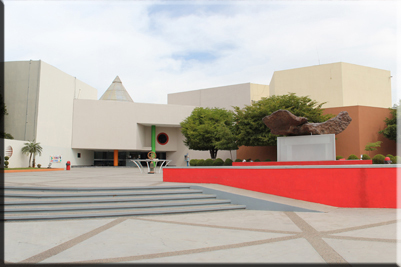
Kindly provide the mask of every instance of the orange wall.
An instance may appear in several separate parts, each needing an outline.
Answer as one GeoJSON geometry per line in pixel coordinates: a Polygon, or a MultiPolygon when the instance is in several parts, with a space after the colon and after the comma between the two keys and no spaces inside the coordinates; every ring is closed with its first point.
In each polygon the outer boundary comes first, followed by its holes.
{"type": "Polygon", "coordinates": [[[336,154],[347,158],[350,154],[354,154],[359,157],[362,154],[369,154],[365,149],[366,144],[374,142],[382,141],[381,147],[374,151],[370,152],[370,157],[372,157],[377,154],[388,155],[386,154],[396,155],[396,142],[386,138],[378,132],[387,126],[384,122],[385,118],[391,116],[390,110],[387,108],[382,108],[362,106],[348,106],[346,107],[329,108],[325,109],[324,114],[331,114],[336,115],[342,111],[347,111],[352,120],[349,126],[341,133],[336,136],[336,154]]]}
{"type": "MultiPolygon", "coordinates": [[[[347,111],[352,119],[352,121],[344,131],[336,136],[336,155],[348,158],[349,155],[354,154],[360,157],[361,154],[368,154],[372,158],[374,155],[379,154],[388,155],[386,154],[396,155],[396,142],[388,139],[378,132],[386,127],[384,121],[386,117],[392,117],[389,108],[383,108],[363,106],[348,106],[346,107],[326,108],[323,113],[326,114],[331,114],[335,116],[342,111],[347,111]],[[382,141],[381,147],[376,150],[369,153],[365,150],[365,146],[369,143],[375,142],[378,141],[382,141]]],[[[253,147],[249,146],[241,146],[237,151],[237,158],[242,159],[247,159],[251,158],[252,160],[259,159],[263,161],[266,159],[277,160],[277,146],[257,146],[253,147]]]]}
{"type": "Polygon", "coordinates": [[[262,161],[266,161],[264,160],[269,159],[276,162],[277,158],[277,147],[275,146],[241,146],[237,151],[237,158],[240,159],[247,159],[251,158],[253,160],[258,159],[262,161]]]}

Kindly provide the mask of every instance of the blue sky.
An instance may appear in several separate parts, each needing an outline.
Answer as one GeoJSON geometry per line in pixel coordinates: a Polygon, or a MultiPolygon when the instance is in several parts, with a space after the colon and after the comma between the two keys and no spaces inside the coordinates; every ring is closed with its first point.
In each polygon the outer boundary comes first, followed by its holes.
{"type": "Polygon", "coordinates": [[[345,62],[388,70],[392,72],[393,103],[397,102],[401,95],[397,95],[399,71],[396,66],[401,56],[396,44],[400,43],[400,5],[395,1],[203,1],[55,1],[17,1],[5,0],[5,61],[28,60],[42,60],[98,89],[99,98],[118,75],[135,102],[150,103],[167,103],[167,94],[171,93],[247,82],[269,84],[274,71],[337,62],[345,62]]]}

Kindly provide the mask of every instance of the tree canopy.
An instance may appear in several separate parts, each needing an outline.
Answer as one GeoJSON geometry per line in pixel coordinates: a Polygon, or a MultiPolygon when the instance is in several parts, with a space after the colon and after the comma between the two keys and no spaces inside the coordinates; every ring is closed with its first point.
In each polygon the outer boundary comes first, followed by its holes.
{"type": "Polygon", "coordinates": [[[393,108],[390,108],[391,118],[387,118],[383,121],[386,123],[386,128],[378,132],[382,134],[387,138],[391,140],[397,141],[397,139],[400,139],[401,135],[399,132],[397,136],[397,120],[400,120],[400,114],[396,110],[400,109],[401,99],[399,103],[400,104],[394,106],[393,108]]]}
{"type": "Polygon", "coordinates": [[[376,142],[368,143],[365,147],[365,151],[368,151],[370,157],[370,151],[374,151],[378,149],[377,148],[381,146],[382,141],[378,141],[376,142]]]}
{"type": "Polygon", "coordinates": [[[181,127],[181,131],[185,138],[184,143],[189,148],[194,150],[209,151],[212,159],[216,158],[218,150],[232,150],[239,149],[235,142],[235,137],[233,133],[233,124],[234,116],[233,112],[220,108],[209,108],[197,107],[192,112],[190,116],[180,123],[181,127]]]}
{"type": "MultiPolygon", "coordinates": [[[[7,109],[5,103],[4,103],[2,94],[0,94],[0,109],[3,116],[1,116],[2,121],[0,122],[1,126],[5,126],[3,125],[4,121],[4,116],[7,115],[8,115],[7,109]]],[[[0,132],[0,138],[7,139],[14,139],[14,138],[11,134],[4,132],[0,132]]]]}
{"type": "Polygon", "coordinates": [[[271,134],[270,130],[262,121],[263,117],[267,116],[280,109],[288,110],[296,116],[305,117],[309,120],[307,121],[316,123],[323,122],[333,117],[331,114],[323,115],[323,111],[322,107],[325,103],[319,103],[306,96],[296,96],[294,92],[289,94],[280,96],[274,95],[270,97],[262,99],[250,105],[245,106],[244,108],[234,107],[235,114],[234,117],[235,122],[234,127],[234,132],[237,139],[237,145],[254,146],[268,146],[277,145],[277,139],[278,135],[271,134]]]}

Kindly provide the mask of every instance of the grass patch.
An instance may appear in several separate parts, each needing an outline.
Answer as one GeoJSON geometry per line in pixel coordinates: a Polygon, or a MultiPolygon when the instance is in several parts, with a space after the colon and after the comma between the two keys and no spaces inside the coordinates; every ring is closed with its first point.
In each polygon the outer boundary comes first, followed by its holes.
{"type": "Polygon", "coordinates": [[[25,168],[0,168],[0,170],[27,170],[36,169],[40,169],[38,168],[27,167],[25,168]]]}

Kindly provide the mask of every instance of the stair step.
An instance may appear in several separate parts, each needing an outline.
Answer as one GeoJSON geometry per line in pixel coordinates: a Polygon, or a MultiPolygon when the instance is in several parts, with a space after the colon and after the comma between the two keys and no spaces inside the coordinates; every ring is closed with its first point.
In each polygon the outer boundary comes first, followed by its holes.
{"type": "Polygon", "coordinates": [[[5,198],[45,198],[80,197],[78,198],[87,197],[109,197],[124,196],[147,195],[175,194],[189,194],[202,193],[202,190],[190,189],[181,189],[165,190],[156,190],[126,191],[122,192],[120,191],[98,192],[72,192],[66,193],[62,192],[58,193],[46,192],[31,192],[27,193],[23,192],[7,192],[2,196],[5,198]]]}
{"type": "Polygon", "coordinates": [[[65,204],[72,203],[70,204],[85,203],[108,203],[129,202],[152,201],[162,201],[183,200],[216,198],[216,195],[212,194],[184,194],[182,195],[178,194],[174,195],[154,196],[131,196],[129,197],[119,196],[111,198],[110,197],[104,198],[99,198],[91,197],[87,198],[81,197],[68,198],[36,199],[38,198],[32,199],[24,198],[18,200],[14,198],[4,198],[4,205],[25,205],[48,204],[65,204]]]}
{"type": "Polygon", "coordinates": [[[149,190],[172,189],[188,189],[191,187],[189,186],[182,185],[179,185],[175,186],[142,186],[120,187],[105,187],[107,188],[91,187],[76,188],[70,187],[35,187],[13,186],[9,186],[3,187],[4,192],[5,191],[17,190],[38,191],[76,191],[80,192],[87,191],[99,191],[122,190],[149,190]]]}
{"type": "Polygon", "coordinates": [[[247,207],[243,205],[224,204],[220,205],[204,206],[199,206],[166,208],[144,209],[115,210],[111,212],[94,211],[82,213],[65,212],[61,213],[41,213],[41,212],[33,214],[4,215],[4,220],[8,221],[23,220],[63,219],[82,218],[109,217],[127,216],[150,215],[168,214],[179,213],[197,212],[214,211],[231,210],[240,209],[244,209],[247,207]]]}
{"type": "Polygon", "coordinates": [[[195,212],[216,211],[238,209],[246,209],[245,205],[232,205],[230,200],[216,199],[216,195],[212,194],[204,194],[202,190],[192,189],[188,186],[155,186],[133,187],[92,188],[71,188],[6,186],[4,189],[3,201],[4,199],[4,220],[8,221],[29,220],[43,220],[85,218],[131,216],[182,213],[195,212]]]}
{"type": "Polygon", "coordinates": [[[99,203],[93,203],[84,205],[76,204],[45,205],[35,205],[33,208],[32,205],[21,205],[17,206],[5,207],[4,212],[5,214],[18,212],[33,213],[43,211],[53,212],[54,211],[62,211],[85,210],[99,210],[114,209],[137,208],[143,208],[166,207],[178,206],[201,205],[224,204],[230,204],[230,200],[212,199],[200,199],[202,200],[172,201],[167,201],[169,202],[161,201],[144,202],[136,203],[119,203],[118,205],[115,203],[106,203],[99,205],[99,203]]]}

